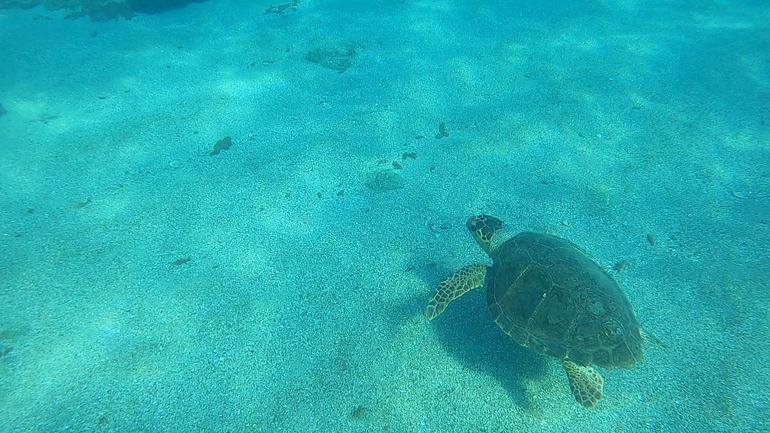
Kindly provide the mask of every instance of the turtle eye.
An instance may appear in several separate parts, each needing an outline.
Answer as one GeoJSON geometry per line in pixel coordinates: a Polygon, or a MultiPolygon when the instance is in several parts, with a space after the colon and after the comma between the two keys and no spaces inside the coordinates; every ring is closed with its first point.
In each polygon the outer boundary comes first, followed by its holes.
{"type": "Polygon", "coordinates": [[[467,222],[466,225],[469,231],[476,233],[481,234],[483,230],[489,226],[488,221],[491,217],[484,215],[472,216],[467,222]]]}
{"type": "Polygon", "coordinates": [[[483,225],[477,218],[472,218],[467,221],[466,227],[467,225],[468,230],[474,233],[478,232],[483,225]]]}

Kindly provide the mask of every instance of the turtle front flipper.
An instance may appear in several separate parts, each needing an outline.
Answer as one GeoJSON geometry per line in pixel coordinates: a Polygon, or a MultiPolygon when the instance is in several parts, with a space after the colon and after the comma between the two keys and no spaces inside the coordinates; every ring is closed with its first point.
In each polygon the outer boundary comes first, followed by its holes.
{"type": "Polygon", "coordinates": [[[458,298],[469,291],[483,286],[488,267],[485,265],[470,265],[456,272],[438,285],[429,302],[426,312],[427,319],[431,320],[441,314],[450,302],[458,298]]]}
{"type": "Polygon", "coordinates": [[[565,359],[563,362],[564,367],[568,375],[571,390],[577,401],[587,408],[593,408],[599,401],[602,397],[603,379],[595,369],[591,365],[585,366],[581,365],[570,360],[565,359]]]}

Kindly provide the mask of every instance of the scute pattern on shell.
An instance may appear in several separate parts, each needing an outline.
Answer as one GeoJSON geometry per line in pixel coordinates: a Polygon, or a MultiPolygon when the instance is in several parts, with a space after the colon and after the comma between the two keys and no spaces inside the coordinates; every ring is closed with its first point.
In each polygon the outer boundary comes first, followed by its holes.
{"type": "Polygon", "coordinates": [[[486,278],[487,298],[489,309],[495,322],[518,343],[537,352],[563,359],[570,359],[585,365],[594,364],[607,368],[615,366],[632,368],[642,360],[642,338],[640,328],[628,300],[614,279],[601,267],[590,259],[574,244],[558,237],[542,234],[525,232],[517,235],[500,245],[491,255],[494,263],[486,278]]]}

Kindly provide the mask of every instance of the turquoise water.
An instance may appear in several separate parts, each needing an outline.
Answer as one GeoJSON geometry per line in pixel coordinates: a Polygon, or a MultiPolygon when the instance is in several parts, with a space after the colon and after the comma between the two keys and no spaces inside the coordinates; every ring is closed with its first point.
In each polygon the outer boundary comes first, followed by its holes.
{"type": "Polygon", "coordinates": [[[153,3],[45,2],[4,0],[0,12],[0,380],[0,432],[589,432],[770,432],[770,30],[770,5],[761,1],[552,2],[385,0],[368,2],[308,0],[295,4],[209,0],[171,9],[153,3]],[[465,229],[466,218],[479,212],[500,216],[513,228],[554,234],[576,243],[619,281],[644,327],[667,345],[645,345],[645,361],[633,370],[598,368],[605,380],[603,400],[591,411],[575,403],[560,362],[519,347],[491,321],[482,290],[470,292],[429,323],[423,312],[438,282],[465,265],[490,262],[465,229]]]}

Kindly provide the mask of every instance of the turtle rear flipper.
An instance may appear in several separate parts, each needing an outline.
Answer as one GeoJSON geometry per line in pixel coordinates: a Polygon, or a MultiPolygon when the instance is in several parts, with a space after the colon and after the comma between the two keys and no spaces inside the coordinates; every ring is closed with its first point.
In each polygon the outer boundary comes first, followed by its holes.
{"type": "Polygon", "coordinates": [[[563,364],[569,378],[570,387],[574,396],[578,402],[588,409],[593,408],[599,401],[602,397],[603,379],[599,373],[590,365],[584,366],[567,359],[563,359],[563,364]]]}
{"type": "Polygon", "coordinates": [[[643,338],[647,341],[649,341],[657,345],[666,349],[669,347],[654,335],[644,329],[640,329],[640,332],[643,338]]]}
{"type": "Polygon", "coordinates": [[[441,314],[450,302],[458,298],[469,291],[484,286],[485,277],[488,269],[487,265],[470,265],[456,272],[438,285],[429,302],[426,312],[427,319],[431,320],[441,314]]]}

